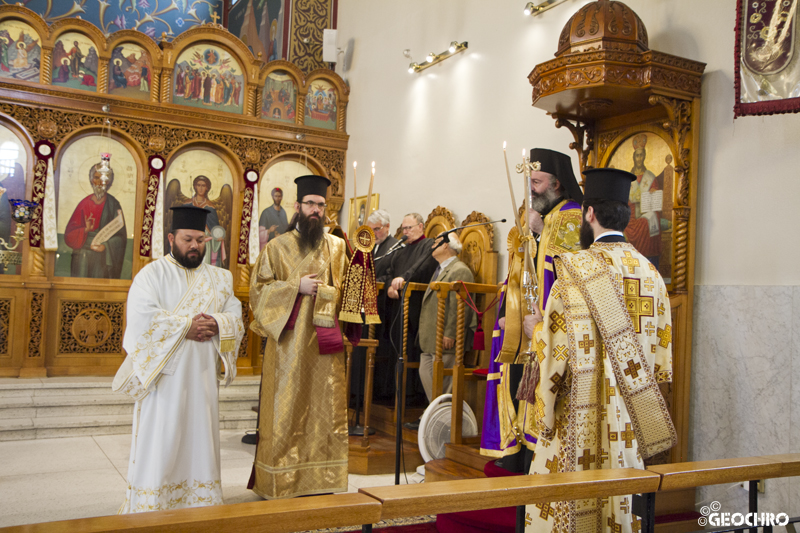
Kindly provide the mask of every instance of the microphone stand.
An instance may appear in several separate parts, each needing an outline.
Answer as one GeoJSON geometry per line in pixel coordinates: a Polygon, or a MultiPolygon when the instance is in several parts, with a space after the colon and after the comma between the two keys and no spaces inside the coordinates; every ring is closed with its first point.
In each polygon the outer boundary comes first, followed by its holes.
{"type": "MultiPolygon", "coordinates": [[[[395,485],[400,485],[400,477],[401,459],[403,436],[403,413],[404,409],[403,400],[403,381],[404,361],[401,340],[400,349],[395,351],[399,353],[396,368],[396,401],[397,405],[396,420],[396,444],[395,475],[395,485]]],[[[399,316],[401,328],[401,338],[402,340],[402,328],[404,317],[404,307],[405,296],[408,286],[408,282],[406,282],[400,294],[400,311],[399,316]]]]}

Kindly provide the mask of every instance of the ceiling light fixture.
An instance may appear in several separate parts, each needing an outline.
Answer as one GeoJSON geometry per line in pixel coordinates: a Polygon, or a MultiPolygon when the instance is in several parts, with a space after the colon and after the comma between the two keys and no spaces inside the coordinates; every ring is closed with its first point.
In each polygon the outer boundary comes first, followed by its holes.
{"type": "Polygon", "coordinates": [[[419,72],[436,64],[468,48],[468,42],[466,41],[460,43],[456,41],[451,41],[449,49],[439,54],[432,52],[427,55],[425,62],[420,63],[412,62],[409,66],[409,73],[419,72]]]}
{"type": "Polygon", "coordinates": [[[566,0],[545,0],[538,4],[538,5],[533,2],[527,2],[523,12],[525,16],[535,16],[540,14],[564,2],[566,0]]]}

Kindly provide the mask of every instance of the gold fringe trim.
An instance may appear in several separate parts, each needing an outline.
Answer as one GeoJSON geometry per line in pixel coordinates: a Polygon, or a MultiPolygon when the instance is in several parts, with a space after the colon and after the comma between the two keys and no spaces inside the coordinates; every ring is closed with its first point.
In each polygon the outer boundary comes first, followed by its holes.
{"type": "Polygon", "coordinates": [[[315,316],[313,319],[313,325],[326,328],[331,328],[335,326],[335,322],[333,318],[322,316],[315,316]]]}
{"type": "Polygon", "coordinates": [[[361,323],[361,318],[360,314],[357,314],[353,312],[342,310],[339,314],[339,321],[361,323]]]}

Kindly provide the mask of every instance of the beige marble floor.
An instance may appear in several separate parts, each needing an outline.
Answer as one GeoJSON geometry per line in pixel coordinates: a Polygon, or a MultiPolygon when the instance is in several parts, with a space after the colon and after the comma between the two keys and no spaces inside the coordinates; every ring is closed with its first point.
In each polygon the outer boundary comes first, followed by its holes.
{"type": "MultiPolygon", "coordinates": [[[[0,527],[78,518],[115,514],[124,499],[131,435],[110,435],[0,442],[0,527]]],[[[223,493],[226,504],[260,500],[258,496],[245,488],[250,474],[255,446],[241,444],[242,430],[222,430],[221,435],[221,452],[223,493]]],[[[349,479],[349,492],[355,492],[360,488],[394,484],[394,475],[359,476],[350,474],[349,479]]],[[[407,473],[407,482],[414,483],[423,480],[417,474],[407,473]]],[[[405,476],[401,476],[401,483],[406,483],[405,476]]]]}

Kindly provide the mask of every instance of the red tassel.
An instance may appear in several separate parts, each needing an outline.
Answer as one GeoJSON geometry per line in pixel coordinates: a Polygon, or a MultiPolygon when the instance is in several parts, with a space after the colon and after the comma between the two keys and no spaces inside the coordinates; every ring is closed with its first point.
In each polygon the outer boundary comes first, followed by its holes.
{"type": "Polygon", "coordinates": [[[482,324],[483,312],[477,312],[477,328],[474,336],[472,349],[477,351],[485,349],[485,338],[483,329],[482,324]]]}

